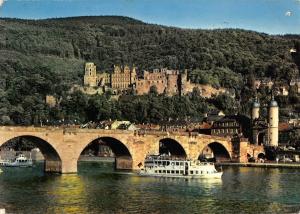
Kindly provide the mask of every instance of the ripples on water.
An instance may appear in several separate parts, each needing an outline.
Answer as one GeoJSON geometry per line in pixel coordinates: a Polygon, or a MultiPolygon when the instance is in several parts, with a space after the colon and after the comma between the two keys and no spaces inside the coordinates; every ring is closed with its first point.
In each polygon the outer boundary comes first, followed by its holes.
{"type": "Polygon", "coordinates": [[[222,180],[209,180],[205,179],[193,180],[186,179],[141,177],[129,173],[119,174],[114,172],[112,163],[79,163],[79,175],[44,175],[41,164],[33,168],[7,169],[0,176],[0,208],[6,208],[8,213],[117,213],[298,213],[300,209],[300,170],[294,169],[233,168],[235,167],[224,168],[224,174],[222,180]]]}

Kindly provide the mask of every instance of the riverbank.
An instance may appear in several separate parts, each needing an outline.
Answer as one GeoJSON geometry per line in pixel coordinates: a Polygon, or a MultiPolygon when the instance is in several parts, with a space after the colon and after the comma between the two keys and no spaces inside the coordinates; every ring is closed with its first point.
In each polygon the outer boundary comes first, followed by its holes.
{"type": "Polygon", "coordinates": [[[229,166],[246,167],[251,167],[268,168],[299,168],[300,170],[300,163],[275,163],[277,162],[271,163],[254,163],[250,162],[248,163],[217,163],[214,165],[219,166],[229,166]]]}

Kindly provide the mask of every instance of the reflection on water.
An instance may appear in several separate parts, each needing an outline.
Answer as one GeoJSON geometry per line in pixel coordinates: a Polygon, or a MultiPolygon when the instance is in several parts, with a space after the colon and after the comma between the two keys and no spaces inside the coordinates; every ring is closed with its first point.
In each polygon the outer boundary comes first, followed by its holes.
{"type": "Polygon", "coordinates": [[[243,213],[297,213],[300,209],[300,170],[288,169],[237,168],[233,167],[224,168],[224,174],[222,180],[216,179],[193,179],[141,177],[134,174],[114,172],[112,163],[79,163],[79,175],[45,175],[42,171],[42,164],[34,168],[20,169],[4,169],[4,173],[0,174],[0,208],[6,208],[8,213],[239,213],[243,210],[243,213]]]}
{"type": "Polygon", "coordinates": [[[55,186],[47,191],[48,200],[53,200],[57,204],[59,204],[63,206],[57,206],[49,207],[46,213],[87,213],[88,211],[84,205],[88,203],[88,196],[86,193],[84,184],[81,177],[75,175],[69,174],[71,175],[63,175],[57,179],[57,182],[55,182],[55,186]]]}

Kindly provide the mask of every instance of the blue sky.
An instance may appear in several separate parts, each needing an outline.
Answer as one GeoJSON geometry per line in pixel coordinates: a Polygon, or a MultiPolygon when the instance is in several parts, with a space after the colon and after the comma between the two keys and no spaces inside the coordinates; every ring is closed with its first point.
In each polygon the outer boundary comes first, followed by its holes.
{"type": "Polygon", "coordinates": [[[187,28],[199,28],[203,29],[224,28],[240,28],[275,34],[285,34],[287,33],[300,34],[300,0],[4,0],[3,4],[0,8],[0,17],[7,17],[37,19],[56,17],[82,16],[89,15],[119,15],[132,17],[148,23],[152,23],[187,28]]]}

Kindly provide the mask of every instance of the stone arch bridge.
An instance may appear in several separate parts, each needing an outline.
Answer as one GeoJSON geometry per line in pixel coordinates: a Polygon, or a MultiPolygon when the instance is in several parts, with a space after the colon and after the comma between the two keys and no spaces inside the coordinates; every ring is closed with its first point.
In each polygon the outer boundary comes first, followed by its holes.
{"type": "Polygon", "coordinates": [[[232,138],[227,138],[208,135],[204,135],[196,133],[173,133],[153,131],[144,132],[140,131],[116,130],[90,129],[52,127],[25,127],[3,126],[0,129],[0,146],[4,145],[11,140],[19,137],[30,138],[41,151],[45,158],[45,171],[49,172],[72,173],[77,173],[77,162],[82,151],[91,143],[100,139],[106,142],[108,146],[112,149],[116,156],[116,161],[119,157],[126,156],[130,157],[130,169],[139,169],[148,154],[160,154],[160,145],[164,144],[172,153],[176,155],[180,153],[187,158],[193,159],[197,159],[205,147],[209,146],[214,153],[227,156],[230,161],[243,162],[247,161],[247,154],[261,152],[263,148],[259,148],[249,144],[246,140],[241,141],[237,143],[232,142],[232,138]]]}

